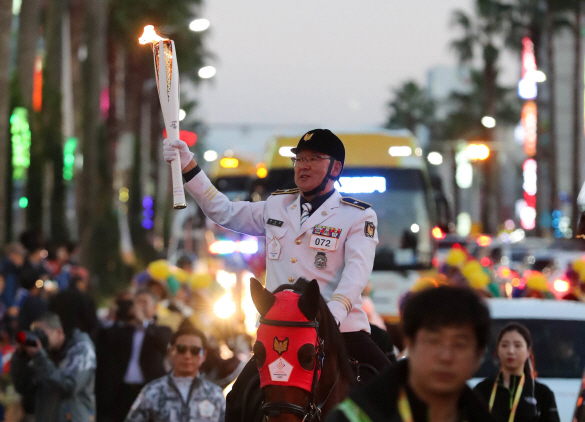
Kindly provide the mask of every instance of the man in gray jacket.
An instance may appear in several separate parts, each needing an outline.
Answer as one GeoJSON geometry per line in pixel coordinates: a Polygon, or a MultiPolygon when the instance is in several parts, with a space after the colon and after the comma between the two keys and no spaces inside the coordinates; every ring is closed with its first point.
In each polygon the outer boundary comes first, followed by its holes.
{"type": "Polygon", "coordinates": [[[46,351],[38,337],[34,346],[28,342],[20,346],[11,361],[11,375],[17,390],[36,391],[35,422],[63,422],[67,421],[84,422],[92,421],[95,408],[94,385],[96,358],[94,346],[88,335],[76,329],[72,333],[70,338],[66,338],[59,317],[52,313],[46,313],[32,324],[32,328],[40,330],[46,335],[46,351]]]}

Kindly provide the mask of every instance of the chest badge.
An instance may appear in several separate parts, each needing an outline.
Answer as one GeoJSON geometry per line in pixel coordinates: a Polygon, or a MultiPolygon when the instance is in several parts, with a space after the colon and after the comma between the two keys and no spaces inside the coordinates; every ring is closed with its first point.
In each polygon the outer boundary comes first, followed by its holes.
{"type": "Polygon", "coordinates": [[[268,247],[268,252],[267,250],[268,259],[273,260],[277,260],[280,258],[281,250],[281,245],[279,241],[275,237],[269,242],[268,247]]]}
{"type": "Polygon", "coordinates": [[[198,405],[199,411],[202,417],[207,418],[208,418],[212,417],[215,410],[215,406],[208,400],[204,400],[198,403],[198,405]]]}
{"type": "Polygon", "coordinates": [[[325,253],[323,252],[317,252],[315,259],[314,264],[318,269],[322,269],[326,268],[327,262],[327,257],[325,253]]]}

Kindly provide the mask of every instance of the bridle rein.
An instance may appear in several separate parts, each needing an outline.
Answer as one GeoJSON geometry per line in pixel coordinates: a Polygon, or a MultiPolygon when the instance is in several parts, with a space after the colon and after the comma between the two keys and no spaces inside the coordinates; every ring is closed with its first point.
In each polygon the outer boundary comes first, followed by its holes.
{"type": "Polygon", "coordinates": [[[324,345],[324,340],[319,334],[319,324],[317,320],[305,322],[284,321],[268,319],[261,317],[259,320],[260,324],[271,326],[284,327],[307,328],[314,328],[317,332],[317,340],[318,346],[316,352],[316,356],[308,405],[305,407],[299,405],[283,402],[277,402],[263,403],[261,410],[263,416],[266,418],[271,415],[279,415],[282,413],[294,414],[302,418],[303,422],[321,421],[321,409],[328,399],[336,384],[339,376],[339,369],[334,382],[328,392],[324,400],[318,406],[315,402],[316,398],[316,391],[325,356],[324,345]]]}

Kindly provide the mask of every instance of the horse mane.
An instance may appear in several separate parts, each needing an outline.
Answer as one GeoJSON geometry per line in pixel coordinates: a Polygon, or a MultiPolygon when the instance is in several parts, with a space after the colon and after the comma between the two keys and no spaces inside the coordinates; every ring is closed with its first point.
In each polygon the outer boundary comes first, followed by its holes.
{"type": "MultiPolygon", "coordinates": [[[[344,340],[335,320],[326,303],[322,295],[320,294],[317,318],[319,322],[319,334],[322,339],[328,339],[324,342],[325,356],[336,356],[340,376],[344,378],[351,386],[355,379],[355,375],[351,367],[347,353],[344,344],[344,340]]],[[[301,276],[294,284],[284,284],[275,289],[273,294],[287,290],[291,290],[298,294],[302,294],[310,282],[301,276]]]]}

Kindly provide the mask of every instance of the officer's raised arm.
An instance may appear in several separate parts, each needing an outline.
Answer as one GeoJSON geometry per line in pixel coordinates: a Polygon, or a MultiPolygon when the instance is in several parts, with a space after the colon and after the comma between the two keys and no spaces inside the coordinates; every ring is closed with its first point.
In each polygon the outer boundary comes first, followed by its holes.
{"type": "Polygon", "coordinates": [[[265,236],[264,212],[265,206],[265,201],[253,202],[244,201],[232,202],[214,186],[196,162],[193,154],[189,149],[186,143],[180,140],[169,141],[165,140],[163,144],[163,154],[165,161],[169,162],[173,160],[176,148],[180,149],[181,165],[185,182],[185,189],[196,201],[206,215],[217,224],[231,230],[255,236],[265,236]]]}

